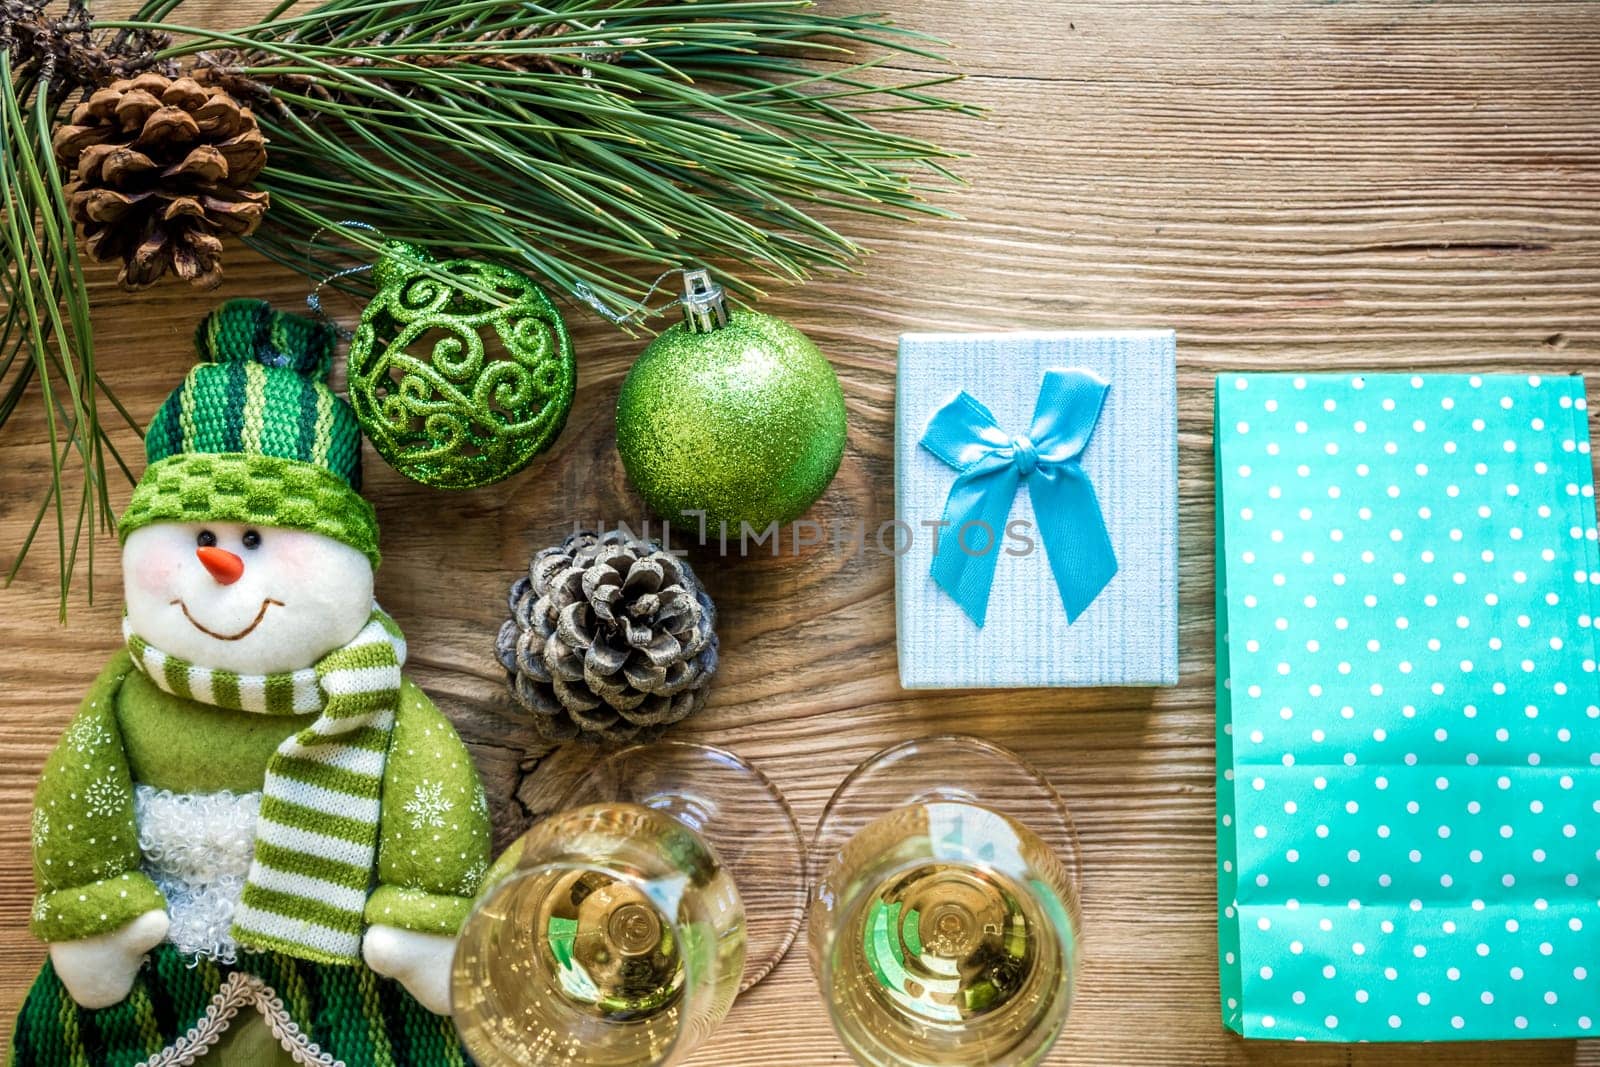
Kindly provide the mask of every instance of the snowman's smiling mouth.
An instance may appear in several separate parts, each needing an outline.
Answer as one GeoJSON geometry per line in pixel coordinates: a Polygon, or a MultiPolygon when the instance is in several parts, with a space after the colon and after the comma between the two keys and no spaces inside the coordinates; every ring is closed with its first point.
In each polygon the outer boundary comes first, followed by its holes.
{"type": "Polygon", "coordinates": [[[179,606],[184,616],[194,627],[212,638],[225,641],[237,641],[247,636],[257,628],[271,606],[284,606],[283,602],[270,598],[263,599],[259,611],[249,625],[237,633],[225,634],[217,632],[207,627],[194,618],[180,597],[169,602],[179,606]]]}

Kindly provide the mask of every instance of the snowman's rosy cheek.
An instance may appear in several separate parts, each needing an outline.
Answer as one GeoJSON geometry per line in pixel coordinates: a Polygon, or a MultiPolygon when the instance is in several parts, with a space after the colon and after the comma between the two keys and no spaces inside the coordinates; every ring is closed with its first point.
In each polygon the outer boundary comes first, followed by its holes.
{"type": "Polygon", "coordinates": [[[186,555],[171,544],[149,544],[129,562],[133,579],[139,589],[152,596],[174,596],[186,555]]]}
{"type": "Polygon", "coordinates": [[[352,589],[362,603],[370,596],[371,566],[360,553],[326,536],[299,530],[262,531],[262,552],[270,550],[275,582],[283,586],[282,593],[289,593],[293,585],[311,585],[319,596],[341,596],[352,589]]]}
{"type": "Polygon", "coordinates": [[[272,566],[279,573],[296,574],[315,566],[315,538],[301,531],[282,529],[275,529],[259,532],[260,541],[257,550],[270,557],[272,566]]]}

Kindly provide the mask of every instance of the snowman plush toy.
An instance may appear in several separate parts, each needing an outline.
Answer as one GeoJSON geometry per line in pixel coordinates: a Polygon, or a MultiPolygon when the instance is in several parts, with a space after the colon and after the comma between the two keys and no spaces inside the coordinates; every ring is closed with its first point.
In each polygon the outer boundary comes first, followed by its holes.
{"type": "Polygon", "coordinates": [[[156,414],[145,437],[148,466],[120,523],[125,589],[124,643],[92,686],[41,775],[32,818],[33,865],[38,889],[30,926],[50,953],[16,1023],[11,1056],[17,1067],[214,1063],[222,1067],[291,1064],[430,1067],[467,1063],[449,1020],[449,973],[456,935],[484,875],[489,847],[489,816],[473,763],[449,722],[403,673],[405,639],[373,600],[378,530],[371,505],[358,493],[360,433],[353,412],[325,383],[336,340],[331,326],[236,300],[213,312],[197,333],[202,360],[156,414]]]}

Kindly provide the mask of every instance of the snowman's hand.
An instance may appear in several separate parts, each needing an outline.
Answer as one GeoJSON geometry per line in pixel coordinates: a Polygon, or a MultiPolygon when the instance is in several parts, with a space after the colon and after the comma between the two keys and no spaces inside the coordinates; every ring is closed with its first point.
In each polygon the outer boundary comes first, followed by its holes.
{"type": "Polygon", "coordinates": [[[91,937],[51,944],[49,948],[51,961],[57,975],[75,1002],[85,1009],[101,1009],[117,1004],[127,997],[147,952],[165,939],[170,925],[167,913],[152,909],[113,931],[91,937]]]}
{"type": "Polygon", "coordinates": [[[375,973],[398,980],[422,1006],[437,1015],[448,1015],[451,1009],[450,978],[456,942],[456,937],[423,933],[380,924],[369,927],[364,935],[362,951],[365,961],[375,973]]]}

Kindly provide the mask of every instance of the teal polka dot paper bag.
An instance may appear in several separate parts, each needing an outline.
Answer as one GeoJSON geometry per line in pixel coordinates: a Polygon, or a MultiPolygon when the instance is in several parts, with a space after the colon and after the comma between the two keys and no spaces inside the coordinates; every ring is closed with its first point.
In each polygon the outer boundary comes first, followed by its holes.
{"type": "Polygon", "coordinates": [[[1247,1037],[1315,1041],[1412,1041],[1600,1036],[1600,702],[1595,669],[1600,562],[1583,381],[1575,377],[1250,374],[1217,378],[1215,415],[1218,588],[1218,834],[1221,992],[1224,1023],[1247,1037]]]}

